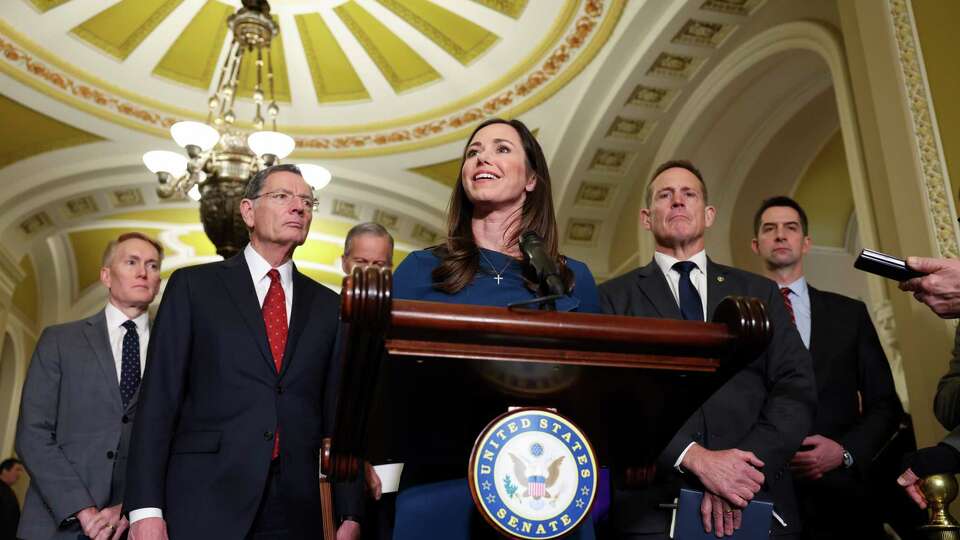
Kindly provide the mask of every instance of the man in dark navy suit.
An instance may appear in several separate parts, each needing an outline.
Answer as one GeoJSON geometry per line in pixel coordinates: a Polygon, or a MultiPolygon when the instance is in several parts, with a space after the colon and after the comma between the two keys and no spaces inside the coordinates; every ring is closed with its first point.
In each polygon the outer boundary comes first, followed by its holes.
{"type": "Polygon", "coordinates": [[[642,225],[653,234],[656,246],[653,262],[601,285],[601,307],[610,314],[709,321],[721,300],[729,295],[756,297],[765,302],[774,333],[769,348],[730,379],[689,418],[661,454],[656,479],[648,489],[615,489],[611,523],[619,538],[667,538],[669,513],[659,509],[657,504],[673,502],[681,487],[705,489],[700,510],[705,531],[730,535],[740,526],[741,509],[755,497],[775,502],[772,536],[780,538],[796,535],[800,528],[797,505],[788,464],[812,424],[816,398],[810,357],[788,315],[775,284],[766,278],[714,263],[705,254],[704,232],[714,221],[716,209],[708,204],[706,185],[699,170],[687,161],[669,161],[658,167],[647,186],[646,207],[639,212],[642,225]]]}
{"type": "Polygon", "coordinates": [[[818,394],[818,406],[812,430],[803,441],[803,449],[792,458],[791,467],[796,478],[805,538],[880,538],[883,534],[880,516],[869,510],[870,497],[868,479],[873,459],[896,431],[903,412],[894,384],[890,367],[865,304],[858,300],[812,287],[805,279],[803,261],[811,246],[807,217],[802,207],[790,197],[779,196],[765,200],[755,214],[752,249],[763,261],[765,275],[776,282],[804,343],[812,355],[818,394]]]}
{"type": "MultiPolygon", "coordinates": [[[[132,540],[236,538],[300,539],[320,537],[319,455],[322,436],[327,434],[336,378],[334,353],[338,332],[338,296],[297,271],[291,260],[294,250],[306,240],[316,200],[295,165],[279,165],[260,171],[249,183],[239,210],[250,232],[250,243],[242,252],[229,260],[177,270],[172,275],[159,308],[148,353],[151,364],[144,377],[138,422],[132,438],[125,509],[129,513],[132,540]]],[[[337,538],[357,538],[362,485],[358,482],[335,487],[335,501],[341,522],[337,538]]]]}

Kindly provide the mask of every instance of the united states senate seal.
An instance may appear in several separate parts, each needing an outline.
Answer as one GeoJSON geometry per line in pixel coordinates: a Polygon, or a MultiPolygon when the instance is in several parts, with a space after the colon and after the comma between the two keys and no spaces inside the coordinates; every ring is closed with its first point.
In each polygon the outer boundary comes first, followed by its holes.
{"type": "Polygon", "coordinates": [[[490,423],[480,435],[471,453],[469,474],[471,493],[480,512],[491,525],[513,537],[523,539],[548,539],[559,538],[573,531],[588,514],[594,500],[597,481],[597,465],[595,455],[587,438],[571,421],[556,413],[540,408],[522,408],[502,415],[490,423]]]}

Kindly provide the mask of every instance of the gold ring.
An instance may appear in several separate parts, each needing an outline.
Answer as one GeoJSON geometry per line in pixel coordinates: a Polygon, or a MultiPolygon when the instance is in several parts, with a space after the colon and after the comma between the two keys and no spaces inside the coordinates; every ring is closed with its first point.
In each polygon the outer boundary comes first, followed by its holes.
{"type": "Polygon", "coordinates": [[[723,512],[728,515],[732,515],[733,513],[732,509],[727,511],[723,512]]]}

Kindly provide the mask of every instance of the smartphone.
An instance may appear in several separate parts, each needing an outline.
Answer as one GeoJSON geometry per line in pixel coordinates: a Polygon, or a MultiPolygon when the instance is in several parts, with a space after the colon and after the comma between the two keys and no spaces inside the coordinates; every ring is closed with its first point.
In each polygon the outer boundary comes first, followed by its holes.
{"type": "Polygon", "coordinates": [[[926,276],[926,274],[909,268],[904,260],[879,252],[867,249],[863,249],[855,261],[854,268],[871,273],[900,282],[913,278],[926,276]]]}

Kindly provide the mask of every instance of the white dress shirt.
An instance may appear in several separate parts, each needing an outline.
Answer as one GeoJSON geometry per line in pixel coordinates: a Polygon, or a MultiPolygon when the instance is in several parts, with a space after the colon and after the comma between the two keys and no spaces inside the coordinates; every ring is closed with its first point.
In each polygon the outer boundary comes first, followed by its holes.
{"type": "MultiPolygon", "coordinates": [[[[117,384],[119,385],[121,377],[123,339],[127,332],[126,328],[122,326],[129,319],[126,315],[110,302],[108,302],[105,309],[105,314],[109,341],[117,374],[117,384]]],[[[141,315],[133,319],[139,339],[140,354],[139,356],[141,377],[145,369],[147,347],[150,333],[149,327],[148,312],[144,311],[141,315]]]]}
{"type": "MultiPolygon", "coordinates": [[[[696,264],[696,268],[692,269],[690,273],[690,278],[693,285],[699,294],[703,308],[704,316],[703,320],[707,320],[707,276],[706,272],[707,266],[707,258],[704,249],[687,259],[696,264]]],[[[681,260],[659,252],[654,252],[654,259],[666,278],[674,299],[679,307],[679,285],[680,275],[679,271],[673,269],[673,265],[681,260]]]]}
{"type": "MultiPolygon", "coordinates": [[[[704,313],[704,320],[707,320],[707,259],[704,249],[686,260],[696,263],[696,268],[692,269],[690,273],[691,282],[699,294],[704,313]]],[[[654,252],[654,260],[665,276],[674,299],[679,307],[679,287],[680,273],[672,267],[681,260],[660,252],[654,252]]],[[[690,442],[678,457],[674,464],[675,468],[682,472],[680,465],[685,455],[695,442],[690,442]]]]}
{"type": "MultiPolygon", "coordinates": [[[[271,283],[268,273],[273,268],[249,243],[244,249],[243,254],[251,275],[259,305],[262,307],[271,283]]],[[[276,268],[279,273],[281,285],[284,291],[287,319],[289,325],[292,309],[293,294],[292,275],[293,265],[292,261],[288,261],[282,265],[276,268]]],[[[149,517],[163,517],[162,510],[158,508],[143,508],[130,511],[129,516],[130,524],[149,517]]]]}

